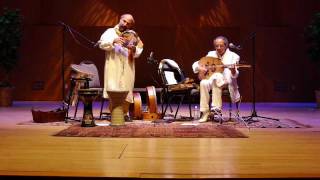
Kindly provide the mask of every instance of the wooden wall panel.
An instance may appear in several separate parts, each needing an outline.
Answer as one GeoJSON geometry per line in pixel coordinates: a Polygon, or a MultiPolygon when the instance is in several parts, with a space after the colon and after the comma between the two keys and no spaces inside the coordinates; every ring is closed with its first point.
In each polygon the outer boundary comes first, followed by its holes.
{"type": "MultiPolygon", "coordinates": [[[[185,72],[187,76],[196,78],[191,69],[192,62],[206,54],[212,47],[212,39],[218,35],[226,35],[230,41],[242,45],[243,49],[238,52],[245,63],[252,63],[252,42],[249,34],[256,33],[256,94],[257,101],[267,101],[271,102],[286,101],[313,101],[313,86],[311,82],[319,79],[315,75],[317,70],[307,59],[303,36],[303,29],[310,20],[313,13],[320,9],[320,2],[316,0],[263,0],[259,1],[251,0],[236,1],[232,0],[163,0],[159,1],[141,0],[57,0],[53,1],[41,0],[30,0],[26,1],[14,0],[0,0],[0,6],[20,9],[24,17],[24,35],[21,50],[21,57],[19,65],[12,75],[16,88],[15,100],[61,100],[62,88],[61,66],[62,58],[62,26],[57,22],[63,22],[82,34],[92,42],[96,42],[105,29],[115,25],[122,13],[131,12],[136,18],[136,29],[145,44],[144,52],[137,61],[136,87],[144,87],[148,85],[156,85],[154,80],[159,81],[156,71],[156,65],[147,64],[146,60],[152,50],[157,59],[169,58],[177,61],[185,72]],[[298,72],[304,72],[302,77],[298,72]]],[[[88,48],[77,44],[70,34],[66,32],[65,37],[64,58],[65,80],[67,88],[70,71],[70,64],[79,63],[83,60],[92,60],[97,64],[100,74],[101,81],[103,80],[104,52],[98,49],[88,48]]],[[[244,101],[252,101],[252,69],[243,69],[239,78],[239,83],[244,101]]]]}
{"type": "Polygon", "coordinates": [[[47,26],[29,26],[24,28],[23,47],[21,50],[21,60],[18,65],[13,74],[12,73],[15,87],[15,98],[18,100],[56,100],[61,98],[62,86],[61,66],[62,38],[62,32],[59,27],[47,26]]]}

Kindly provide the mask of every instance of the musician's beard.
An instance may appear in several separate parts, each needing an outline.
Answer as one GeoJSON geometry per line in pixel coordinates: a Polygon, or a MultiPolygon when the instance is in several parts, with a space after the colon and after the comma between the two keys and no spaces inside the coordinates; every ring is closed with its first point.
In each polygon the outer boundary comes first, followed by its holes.
{"type": "Polygon", "coordinates": [[[128,29],[126,26],[123,26],[119,25],[119,31],[122,32],[123,32],[128,29]]]}

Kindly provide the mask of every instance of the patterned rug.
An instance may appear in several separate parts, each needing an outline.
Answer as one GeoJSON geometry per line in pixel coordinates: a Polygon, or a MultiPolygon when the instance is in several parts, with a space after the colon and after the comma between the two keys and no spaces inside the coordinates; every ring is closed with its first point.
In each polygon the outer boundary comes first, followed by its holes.
{"type": "Polygon", "coordinates": [[[139,122],[127,122],[122,126],[111,126],[106,123],[103,125],[92,127],[81,127],[80,124],[73,125],[59,132],[55,136],[82,137],[107,137],[130,138],[151,138],[149,137],[158,138],[246,138],[247,136],[238,130],[230,126],[221,125],[217,125],[210,123],[205,123],[201,124],[195,123],[183,123],[179,122],[165,123],[139,122]]]}
{"type": "MultiPolygon", "coordinates": [[[[289,119],[281,119],[278,121],[267,119],[262,119],[262,118],[255,121],[242,121],[241,119],[237,119],[225,120],[222,124],[226,126],[231,126],[237,128],[311,128],[312,126],[304,124],[301,123],[295,120],[289,119]]],[[[27,121],[18,123],[18,125],[29,125],[50,126],[70,126],[81,123],[80,122],[80,120],[75,121],[73,120],[69,120],[68,122],[62,121],[43,123],[36,123],[32,120],[29,121],[27,121]]],[[[189,123],[193,121],[182,119],[178,120],[174,120],[177,122],[181,122],[189,123]]],[[[203,124],[220,124],[217,122],[213,121],[209,121],[207,122],[203,124]]],[[[139,123],[143,122],[144,121],[138,120],[134,120],[134,122],[139,123]]],[[[173,122],[173,120],[167,120],[167,122],[173,122]]],[[[161,122],[161,119],[157,121],[161,122]]]]}
{"type": "Polygon", "coordinates": [[[259,119],[250,120],[248,121],[244,121],[240,119],[232,119],[229,121],[227,121],[223,122],[223,124],[232,126],[238,128],[281,128],[312,128],[312,126],[304,124],[301,123],[295,120],[289,119],[280,119],[279,121],[268,119],[259,118],[259,119]]]}

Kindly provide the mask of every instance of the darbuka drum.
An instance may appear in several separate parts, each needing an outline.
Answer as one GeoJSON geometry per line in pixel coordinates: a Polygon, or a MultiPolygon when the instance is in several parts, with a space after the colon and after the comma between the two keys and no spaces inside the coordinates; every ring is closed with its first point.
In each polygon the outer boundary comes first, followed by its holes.
{"type": "Polygon", "coordinates": [[[123,105],[126,97],[129,91],[107,91],[110,101],[112,105],[111,118],[111,125],[116,126],[120,126],[125,124],[124,114],[123,109],[123,105]]]}
{"type": "Polygon", "coordinates": [[[91,127],[95,126],[95,124],[92,109],[92,103],[101,93],[102,95],[102,91],[101,89],[97,89],[91,88],[93,89],[79,89],[78,92],[79,97],[82,101],[84,106],[83,117],[81,125],[83,127],[91,127]]]}

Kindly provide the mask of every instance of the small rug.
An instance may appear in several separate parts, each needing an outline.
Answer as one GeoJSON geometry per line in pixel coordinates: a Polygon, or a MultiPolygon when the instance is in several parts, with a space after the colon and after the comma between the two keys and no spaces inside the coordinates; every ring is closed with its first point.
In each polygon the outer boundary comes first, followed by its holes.
{"type": "Polygon", "coordinates": [[[229,126],[209,124],[189,124],[176,122],[172,123],[140,123],[128,122],[122,126],[105,126],[85,127],[81,127],[80,124],[70,126],[66,129],[59,132],[55,136],[82,137],[107,137],[130,138],[148,138],[152,137],[159,138],[246,138],[247,136],[238,130],[234,128],[229,126]]]}
{"type": "Polygon", "coordinates": [[[28,121],[26,121],[17,123],[17,125],[31,125],[46,126],[70,126],[75,124],[79,124],[79,121],[67,121],[69,122],[61,121],[52,122],[40,123],[35,122],[32,120],[28,121]]]}
{"type": "Polygon", "coordinates": [[[301,123],[295,120],[289,119],[280,119],[279,121],[275,120],[260,118],[258,118],[254,120],[244,121],[240,119],[232,119],[231,121],[227,121],[223,123],[226,125],[229,125],[238,128],[243,128],[247,127],[252,128],[312,128],[312,126],[304,124],[301,123]]]}

